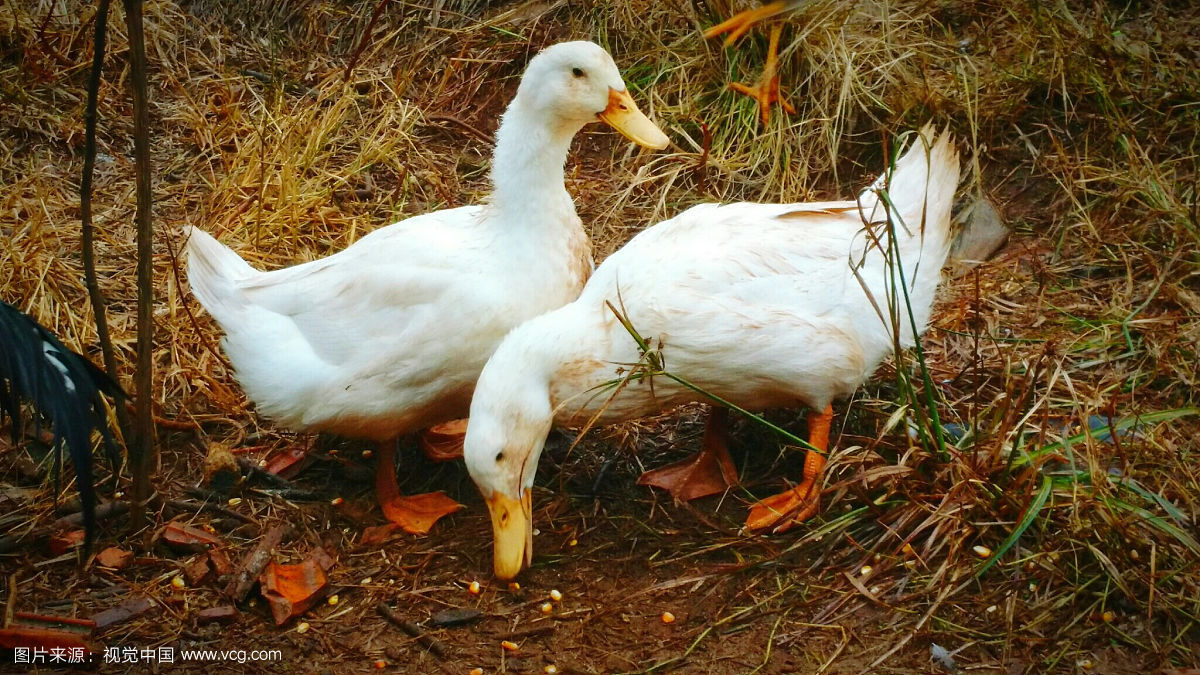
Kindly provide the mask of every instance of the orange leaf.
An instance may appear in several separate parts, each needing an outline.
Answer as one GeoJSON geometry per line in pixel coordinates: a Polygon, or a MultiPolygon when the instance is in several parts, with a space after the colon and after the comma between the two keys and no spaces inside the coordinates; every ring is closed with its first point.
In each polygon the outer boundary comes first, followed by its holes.
{"type": "Polygon", "coordinates": [[[394,468],[394,444],[386,443],[380,445],[380,453],[376,470],[376,494],[386,518],[412,534],[426,534],[437,520],[464,507],[440,492],[404,497],[400,496],[394,468]]]}
{"type": "Polygon", "coordinates": [[[262,594],[269,602],[276,624],[280,625],[301,614],[313,605],[319,598],[319,594],[328,584],[322,559],[311,557],[298,564],[281,565],[272,561],[267,567],[260,578],[262,594]]]}

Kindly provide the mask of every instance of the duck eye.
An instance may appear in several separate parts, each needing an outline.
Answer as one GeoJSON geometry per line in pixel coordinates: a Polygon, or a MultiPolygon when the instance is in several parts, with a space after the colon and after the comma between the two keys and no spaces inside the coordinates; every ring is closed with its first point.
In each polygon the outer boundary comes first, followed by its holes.
{"type": "Polygon", "coordinates": [[[498,452],[495,458],[496,462],[498,463],[502,461],[504,457],[504,452],[502,451],[498,452]]]}
{"type": "Polygon", "coordinates": [[[573,67],[572,72],[573,76],[577,78],[582,77],[586,74],[582,69],[578,67],[573,67]]]}

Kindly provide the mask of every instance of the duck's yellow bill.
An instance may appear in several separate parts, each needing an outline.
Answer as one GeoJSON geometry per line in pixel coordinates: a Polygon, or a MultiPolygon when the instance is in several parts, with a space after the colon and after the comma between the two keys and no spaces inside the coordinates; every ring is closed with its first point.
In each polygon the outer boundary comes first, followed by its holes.
{"type": "Polygon", "coordinates": [[[605,110],[597,115],[599,119],[614,128],[631,141],[650,149],[663,149],[668,145],[669,139],[656,125],[639,110],[628,91],[618,91],[610,87],[608,104],[605,110]]]}
{"type": "Polygon", "coordinates": [[[508,580],[513,578],[532,563],[532,510],[531,491],[527,489],[522,492],[520,501],[516,500],[498,491],[493,492],[492,496],[486,500],[493,526],[494,536],[494,573],[499,580],[508,580]]]}

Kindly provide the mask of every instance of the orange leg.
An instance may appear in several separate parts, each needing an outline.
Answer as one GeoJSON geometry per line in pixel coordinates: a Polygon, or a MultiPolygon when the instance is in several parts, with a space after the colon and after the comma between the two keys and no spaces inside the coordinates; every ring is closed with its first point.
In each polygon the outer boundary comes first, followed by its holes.
{"type": "Polygon", "coordinates": [[[824,454],[827,450],[832,416],[832,407],[827,405],[823,412],[810,412],[808,418],[810,444],[820,452],[809,450],[806,455],[802,482],[780,494],[769,497],[753,505],[744,526],[750,530],[759,530],[774,526],[774,532],[782,532],[814,515],[819,507],[821,475],[826,462],[824,454]]]}
{"type": "Polygon", "coordinates": [[[737,473],[727,449],[728,432],[727,427],[728,409],[721,407],[713,407],[707,422],[701,452],[686,460],[644,473],[638,478],[638,484],[663,488],[676,498],[685,501],[721,493],[738,482],[737,473]]]}
{"type": "Polygon", "coordinates": [[[739,13],[719,24],[708,29],[703,33],[706,39],[729,33],[725,41],[726,46],[730,45],[756,24],[761,21],[781,13],[789,8],[790,2],[777,1],[762,6],[756,9],[746,10],[739,13]]]}
{"type": "Polygon", "coordinates": [[[380,444],[379,448],[376,481],[377,498],[387,519],[407,532],[414,534],[426,534],[439,518],[466,507],[451,499],[442,492],[436,492],[410,496],[401,496],[395,473],[394,458],[395,441],[380,444]]]}
{"type": "Polygon", "coordinates": [[[796,108],[780,94],[779,78],[777,74],[777,59],[778,45],[782,27],[776,23],[771,30],[767,59],[759,79],[754,85],[748,85],[741,83],[732,83],[728,86],[735,91],[750,96],[758,102],[760,110],[760,118],[765,128],[769,122],[771,103],[778,102],[783,109],[790,114],[796,114],[796,108]]]}

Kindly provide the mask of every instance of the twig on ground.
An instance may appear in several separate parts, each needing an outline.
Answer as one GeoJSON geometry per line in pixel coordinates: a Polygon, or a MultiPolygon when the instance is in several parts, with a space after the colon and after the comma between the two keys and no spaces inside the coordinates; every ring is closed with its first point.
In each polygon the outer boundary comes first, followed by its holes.
{"type": "Polygon", "coordinates": [[[378,613],[410,636],[416,639],[421,645],[440,658],[446,658],[447,654],[445,645],[436,639],[424,633],[417,624],[406,619],[385,603],[378,603],[377,608],[378,613]]]}
{"type": "Polygon", "coordinates": [[[294,528],[289,524],[285,523],[274,527],[263,536],[256,546],[241,562],[237,571],[224,590],[225,595],[239,603],[243,601],[258,580],[259,576],[270,560],[274,550],[282,541],[286,537],[290,536],[294,528]]]}

